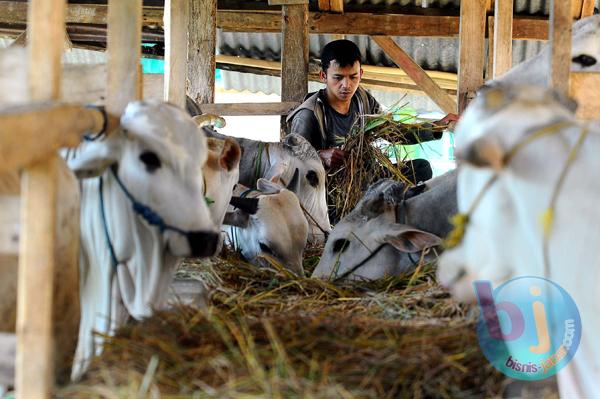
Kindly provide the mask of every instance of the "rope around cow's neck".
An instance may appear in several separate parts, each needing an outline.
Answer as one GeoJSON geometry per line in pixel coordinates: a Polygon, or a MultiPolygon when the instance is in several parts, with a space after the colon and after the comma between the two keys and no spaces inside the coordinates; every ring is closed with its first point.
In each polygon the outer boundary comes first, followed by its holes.
{"type": "MultiPolygon", "coordinates": [[[[566,178],[566,176],[575,160],[577,155],[589,133],[589,128],[583,127],[577,141],[571,149],[554,189],[548,206],[541,215],[541,219],[543,235],[542,250],[543,254],[544,270],[545,277],[550,279],[549,251],[549,240],[553,227],[554,217],[557,199],[566,178]]],[[[497,180],[500,174],[495,173],[486,183],[473,202],[466,213],[459,213],[450,218],[454,228],[450,233],[444,244],[445,248],[453,248],[461,243],[472,214],[476,209],[484,195],[497,180]]],[[[542,137],[560,132],[562,128],[572,126],[572,122],[558,122],[542,127],[516,144],[505,156],[503,164],[506,165],[527,145],[542,137]]]]}

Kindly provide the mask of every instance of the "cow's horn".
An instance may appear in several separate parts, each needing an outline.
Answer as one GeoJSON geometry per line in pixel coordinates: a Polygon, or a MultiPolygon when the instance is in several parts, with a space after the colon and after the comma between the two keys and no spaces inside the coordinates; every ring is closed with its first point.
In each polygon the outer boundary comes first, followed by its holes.
{"type": "Polygon", "coordinates": [[[258,210],[258,198],[243,198],[235,196],[231,198],[230,203],[233,206],[249,214],[255,214],[258,210]]]}

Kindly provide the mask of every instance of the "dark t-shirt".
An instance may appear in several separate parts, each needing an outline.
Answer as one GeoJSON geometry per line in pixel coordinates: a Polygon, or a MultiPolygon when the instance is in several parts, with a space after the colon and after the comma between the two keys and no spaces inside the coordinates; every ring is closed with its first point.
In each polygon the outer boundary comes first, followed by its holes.
{"type": "MultiPolygon", "coordinates": [[[[336,147],[340,145],[335,137],[346,137],[355,122],[359,116],[359,99],[358,94],[355,94],[352,99],[348,114],[340,114],[328,104],[325,93],[321,89],[319,96],[324,105],[324,111],[325,127],[327,139],[325,143],[323,143],[317,118],[312,110],[308,109],[299,110],[291,122],[291,132],[299,134],[306,138],[317,150],[328,148],[336,147]]],[[[372,114],[380,112],[380,104],[371,96],[369,96],[370,108],[366,112],[372,114]]]]}

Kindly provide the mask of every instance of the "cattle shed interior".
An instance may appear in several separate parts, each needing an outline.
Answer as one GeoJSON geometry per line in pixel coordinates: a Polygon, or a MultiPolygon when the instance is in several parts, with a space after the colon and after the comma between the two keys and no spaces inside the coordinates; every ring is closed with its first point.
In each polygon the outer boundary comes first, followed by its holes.
{"type": "MultiPolygon", "coordinates": [[[[165,368],[160,358],[144,359],[143,370],[132,378],[140,384],[122,388],[129,383],[125,375],[122,380],[104,384],[114,391],[102,392],[103,388],[65,386],[59,377],[70,365],[59,348],[73,344],[73,320],[78,318],[79,183],[58,154],[59,148],[76,147],[85,133],[113,131],[128,102],[143,98],[163,99],[184,108],[187,95],[197,102],[202,112],[228,117],[257,116],[284,117],[304,100],[306,93],[322,87],[319,81],[319,53],[325,44],[340,37],[355,41],[360,50],[365,74],[362,83],[386,107],[408,104],[419,115],[461,114],[485,81],[538,54],[545,43],[552,44],[552,75],[549,83],[558,91],[578,99],[581,119],[598,119],[600,74],[570,72],[571,22],[598,13],[600,0],[0,0],[0,273],[18,280],[18,294],[9,317],[15,320],[9,340],[17,354],[14,369],[15,398],[48,398],[57,395],[66,397],[161,397],[154,373],[165,368]],[[229,102],[216,102],[217,91],[256,94],[256,99],[225,97],[229,102]],[[152,60],[161,60],[158,74],[151,70],[152,60]],[[105,107],[101,109],[87,106],[93,104],[105,107]]],[[[442,367],[462,372],[460,379],[435,380],[438,391],[430,391],[421,385],[398,389],[398,385],[372,386],[365,376],[351,393],[337,382],[334,385],[306,383],[307,376],[290,376],[285,351],[281,346],[271,322],[287,324],[285,315],[260,324],[261,333],[278,356],[275,367],[263,369],[253,363],[253,344],[241,334],[257,329],[256,314],[229,336],[239,340],[248,370],[269,372],[277,367],[288,370],[276,378],[257,374],[247,380],[253,383],[268,380],[270,385],[244,391],[247,387],[240,383],[231,392],[194,382],[203,395],[197,397],[243,397],[292,393],[299,397],[367,397],[391,388],[395,397],[485,396],[508,384],[490,370],[484,375],[490,380],[475,382],[482,390],[445,389],[444,384],[466,384],[466,364],[459,363],[474,354],[462,352],[444,341],[444,349],[456,351],[428,357],[423,361],[447,361],[442,367]]],[[[325,287],[297,281],[285,274],[237,270],[248,279],[263,278],[269,282],[254,287],[231,284],[229,287],[259,290],[250,302],[268,299],[273,285],[283,292],[299,287],[294,293],[318,292],[338,305],[363,301],[364,289],[325,287]]],[[[410,279],[388,281],[384,288],[380,285],[370,287],[386,291],[395,286],[394,296],[406,294],[416,284],[433,284],[431,271],[410,279]]],[[[451,303],[439,287],[428,287],[443,300],[445,314],[460,315],[464,322],[469,312],[451,303]]],[[[400,318],[383,312],[379,338],[400,318]]],[[[162,380],[169,393],[194,396],[188,385],[182,394],[173,380],[162,380]]],[[[189,317],[179,335],[192,331],[192,324],[206,316],[189,317]]],[[[310,373],[319,374],[318,359],[304,359],[310,373]]],[[[227,268],[215,266],[220,280],[234,280],[227,268]]],[[[442,330],[419,320],[431,339],[442,330]]],[[[340,327],[333,324],[312,331],[330,333],[340,327]]],[[[420,310],[435,304],[423,305],[424,297],[412,297],[420,310]]],[[[168,314],[161,313],[171,329],[178,321],[168,314]]],[[[2,366],[4,332],[0,332],[0,366],[2,366]]],[[[300,332],[302,325],[297,319],[288,324],[300,332]]],[[[231,328],[230,320],[220,320],[219,328],[231,328]]],[[[342,309],[341,312],[360,312],[358,308],[342,309]]],[[[381,297],[373,296],[365,310],[381,297]]],[[[422,344],[415,337],[408,347],[422,344]]],[[[147,325],[153,332],[162,325],[147,325]]],[[[430,362],[420,368],[435,368],[430,362]]],[[[350,355],[346,361],[359,362],[350,355]]],[[[253,138],[266,139],[258,133],[253,138]]]]}

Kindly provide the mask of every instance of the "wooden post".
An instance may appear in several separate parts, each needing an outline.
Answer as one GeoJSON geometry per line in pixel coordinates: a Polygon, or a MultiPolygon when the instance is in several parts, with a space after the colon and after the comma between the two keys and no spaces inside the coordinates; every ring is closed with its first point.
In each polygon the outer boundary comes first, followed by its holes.
{"type": "Polygon", "coordinates": [[[581,12],[581,18],[584,18],[593,15],[594,13],[595,0],[583,0],[583,2],[581,12]]]}
{"type": "MultiPolygon", "coordinates": [[[[306,94],[308,89],[308,66],[309,46],[308,19],[308,0],[306,4],[292,5],[282,5],[282,50],[281,61],[282,65],[281,92],[281,102],[287,102],[294,101],[301,102],[306,94]]],[[[284,118],[282,118],[282,135],[284,132],[284,118]]]]}
{"type": "Polygon", "coordinates": [[[164,100],[183,108],[185,108],[187,60],[187,49],[188,51],[187,37],[189,6],[188,0],[165,0],[164,9],[164,36],[165,48],[164,59],[165,63],[164,82],[164,100]]]}
{"type": "Polygon", "coordinates": [[[216,64],[215,60],[216,42],[217,4],[217,0],[190,0],[190,6],[188,54],[188,94],[192,99],[198,103],[214,103],[215,89],[215,72],[216,64]]]}
{"type": "Polygon", "coordinates": [[[425,71],[399,46],[395,43],[391,37],[387,36],[372,36],[373,39],[382,49],[398,66],[404,70],[407,74],[445,113],[456,113],[457,107],[456,102],[429,77],[425,71]]]}
{"type": "Polygon", "coordinates": [[[483,72],[485,48],[486,0],[462,0],[460,7],[459,50],[460,54],[459,60],[458,105],[459,114],[463,111],[474,96],[476,91],[483,83],[483,72]]]}
{"type": "MultiPolygon", "coordinates": [[[[21,185],[22,203],[21,224],[23,231],[20,249],[18,280],[17,339],[17,351],[15,373],[15,385],[18,398],[49,398],[53,387],[54,363],[53,336],[52,332],[53,286],[56,263],[55,252],[58,245],[55,230],[57,219],[58,176],[61,160],[57,154],[45,161],[30,167],[24,172],[21,185]]],[[[59,99],[61,56],[63,50],[66,0],[32,0],[29,4],[28,12],[29,90],[30,98],[34,101],[59,99]]]]}
{"type": "Polygon", "coordinates": [[[107,76],[106,111],[113,116],[120,117],[128,103],[133,100],[139,99],[140,87],[139,67],[141,54],[141,44],[142,0],[108,0],[108,17],[107,50],[108,54],[107,65],[108,69],[107,76]]]}
{"type": "Polygon", "coordinates": [[[553,0],[551,8],[550,17],[549,35],[551,50],[551,72],[549,85],[559,92],[568,95],[569,91],[569,80],[571,61],[572,33],[572,19],[571,0],[553,0]]]}
{"type": "Polygon", "coordinates": [[[493,46],[494,52],[493,76],[497,77],[509,70],[512,66],[512,40],[513,10],[513,0],[495,0],[495,7],[494,32],[493,46]]]}

